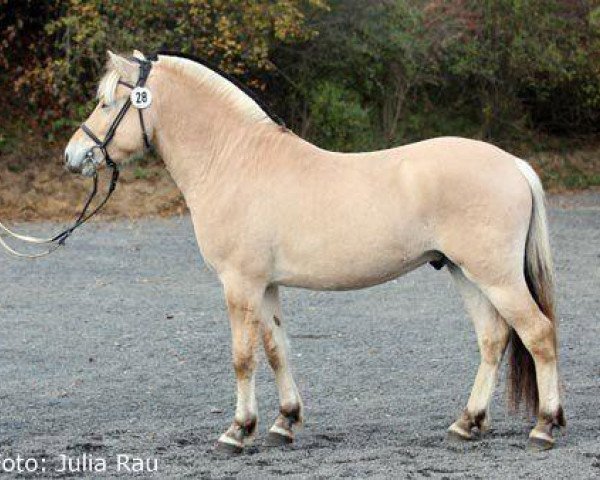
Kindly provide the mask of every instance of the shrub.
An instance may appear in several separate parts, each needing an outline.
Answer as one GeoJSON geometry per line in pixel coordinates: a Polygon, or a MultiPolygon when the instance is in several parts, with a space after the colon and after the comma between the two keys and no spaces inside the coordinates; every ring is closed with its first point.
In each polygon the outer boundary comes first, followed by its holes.
{"type": "Polygon", "coordinates": [[[355,92],[334,83],[325,81],[317,84],[311,93],[310,100],[309,134],[320,146],[339,151],[367,149],[370,142],[371,129],[369,113],[360,103],[360,96],[355,92]]]}
{"type": "Polygon", "coordinates": [[[108,2],[101,0],[62,0],[39,2],[28,0],[0,0],[4,11],[12,12],[12,16],[3,13],[0,19],[0,31],[4,30],[7,39],[0,45],[0,62],[12,70],[15,90],[26,93],[30,104],[44,110],[51,118],[71,113],[78,104],[89,100],[106,59],[106,49],[129,52],[135,48],[149,53],[163,48],[196,54],[212,61],[228,72],[239,75],[270,69],[269,54],[272,43],[309,39],[313,33],[304,22],[304,10],[324,8],[323,0],[237,0],[225,2],[210,0],[120,0],[108,2]],[[9,54],[13,47],[20,51],[18,56],[9,54]]]}

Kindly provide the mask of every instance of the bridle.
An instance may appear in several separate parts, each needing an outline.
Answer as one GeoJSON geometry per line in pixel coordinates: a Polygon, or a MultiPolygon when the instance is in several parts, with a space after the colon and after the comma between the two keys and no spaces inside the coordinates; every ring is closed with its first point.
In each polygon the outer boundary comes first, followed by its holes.
{"type": "MultiPolygon", "coordinates": [[[[102,153],[107,164],[114,172],[116,165],[109,155],[107,149],[114,136],[119,125],[133,103],[130,96],[123,105],[109,128],[103,141],[98,138],[85,123],[80,125],[81,130],[96,144],[86,152],[86,161],[95,165],[94,156],[94,150],[99,149],[102,153]]],[[[144,87],[150,72],[152,65],[151,61],[133,57],[132,60],[138,63],[140,68],[139,76],[135,86],[119,79],[118,83],[127,87],[133,90],[138,87],[144,87]]],[[[137,108],[138,112],[145,149],[150,149],[150,142],[147,134],[143,117],[143,109],[137,108]]]]}
{"type": "MultiPolygon", "coordinates": [[[[0,244],[10,253],[18,257],[37,258],[50,254],[62,246],[75,230],[85,223],[100,211],[108,201],[116,188],[119,177],[119,167],[111,158],[107,149],[124,117],[132,105],[132,99],[129,95],[110,126],[105,136],[104,140],[100,140],[84,122],[79,127],[95,144],[86,152],[84,165],[93,168],[93,186],[81,212],[71,227],[50,238],[40,238],[19,234],[9,229],[0,222],[0,229],[18,240],[34,244],[50,244],[49,249],[41,253],[29,254],[19,252],[10,247],[0,235],[0,244]],[[108,168],[112,170],[110,183],[104,199],[90,212],[88,211],[98,191],[98,182],[97,163],[94,153],[96,149],[100,151],[108,168]]],[[[133,57],[132,60],[139,64],[139,76],[135,86],[119,79],[118,83],[127,87],[133,91],[137,88],[145,86],[152,67],[152,61],[133,57]]],[[[143,115],[143,108],[137,108],[145,148],[150,150],[151,144],[145,126],[143,115]]]]}

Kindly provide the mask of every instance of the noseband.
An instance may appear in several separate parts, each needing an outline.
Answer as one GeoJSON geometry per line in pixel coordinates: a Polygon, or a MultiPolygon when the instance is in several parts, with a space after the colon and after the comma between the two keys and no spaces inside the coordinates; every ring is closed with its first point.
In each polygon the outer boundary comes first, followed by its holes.
{"type": "MultiPolygon", "coordinates": [[[[66,241],[75,230],[85,223],[103,208],[116,188],[119,177],[119,168],[110,156],[107,149],[124,117],[132,105],[131,95],[119,111],[109,128],[103,141],[98,138],[85,124],[81,124],[80,128],[95,144],[86,152],[84,164],[93,167],[93,187],[81,212],[71,227],[50,238],[37,238],[15,233],[0,223],[0,229],[17,239],[34,244],[51,244],[47,251],[36,254],[27,254],[16,251],[7,245],[0,236],[0,244],[15,256],[31,258],[35,258],[49,254],[64,245],[66,241]],[[105,197],[92,211],[88,213],[89,208],[98,191],[98,177],[94,152],[97,148],[101,152],[108,168],[112,170],[110,183],[105,197]]],[[[152,61],[134,58],[131,59],[139,64],[139,76],[135,85],[119,80],[119,83],[133,90],[139,87],[144,87],[152,67],[152,61]]],[[[143,117],[143,108],[137,108],[138,112],[144,145],[146,149],[150,149],[151,145],[147,134],[143,117]]]]}

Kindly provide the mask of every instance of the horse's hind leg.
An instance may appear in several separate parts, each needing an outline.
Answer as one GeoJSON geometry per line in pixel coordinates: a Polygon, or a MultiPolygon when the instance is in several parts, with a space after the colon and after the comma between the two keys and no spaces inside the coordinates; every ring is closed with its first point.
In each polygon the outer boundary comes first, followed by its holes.
{"type": "MultiPolygon", "coordinates": [[[[531,446],[542,449],[551,448],[555,443],[552,435],[554,427],[564,427],[566,424],[560,400],[557,358],[556,328],[554,324],[541,310],[531,294],[524,278],[516,281],[499,286],[483,286],[482,288],[502,316],[515,331],[534,361],[537,389],[530,389],[530,393],[526,391],[522,395],[529,393],[532,398],[529,403],[532,408],[537,407],[538,422],[529,435],[531,446]]],[[[518,379],[512,377],[511,381],[513,388],[518,387],[518,379]]]]}
{"type": "Polygon", "coordinates": [[[476,330],[481,359],[473,387],[466,407],[457,421],[452,424],[449,429],[450,434],[463,439],[472,439],[472,428],[476,428],[481,432],[487,431],[490,424],[489,405],[496,383],[499,366],[509,338],[509,327],[486,297],[473,282],[467,279],[458,267],[452,265],[448,267],[464,300],[465,305],[471,317],[476,330]]]}
{"type": "Polygon", "coordinates": [[[272,286],[267,289],[265,296],[262,327],[263,344],[267,358],[274,372],[279,394],[279,414],[269,432],[266,444],[273,446],[291,443],[294,438],[293,427],[302,424],[302,402],[292,375],[288,355],[288,343],[282,318],[277,286],[272,286]]]}

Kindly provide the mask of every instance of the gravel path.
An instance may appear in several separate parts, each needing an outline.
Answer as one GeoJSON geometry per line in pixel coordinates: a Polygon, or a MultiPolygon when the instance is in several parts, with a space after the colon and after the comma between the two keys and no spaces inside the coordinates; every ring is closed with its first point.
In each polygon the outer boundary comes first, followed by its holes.
{"type": "MultiPolygon", "coordinates": [[[[262,360],[257,381],[261,420],[257,447],[237,458],[222,458],[210,453],[214,441],[230,423],[235,403],[228,324],[218,280],[203,264],[197,250],[189,218],[102,223],[85,227],[60,254],[36,262],[13,260],[1,254],[0,305],[0,462],[7,468],[6,459],[35,458],[44,477],[126,478],[134,474],[117,470],[117,454],[157,459],[159,472],[153,478],[336,478],[587,478],[600,476],[600,297],[600,194],[579,204],[568,201],[568,208],[553,208],[550,216],[558,279],[561,361],[568,429],[553,451],[535,454],[524,449],[531,421],[506,415],[500,383],[492,408],[494,431],[483,439],[465,444],[450,443],[444,432],[466,402],[479,360],[475,336],[447,273],[426,267],[390,283],[359,292],[325,293],[287,289],[283,291],[284,311],[291,337],[295,374],[306,405],[306,424],[293,448],[267,450],[260,443],[277,412],[277,398],[271,373],[262,360]],[[106,473],[60,473],[62,455],[107,460],[106,473]]],[[[16,475],[3,472],[2,479],[16,475]]]]}

